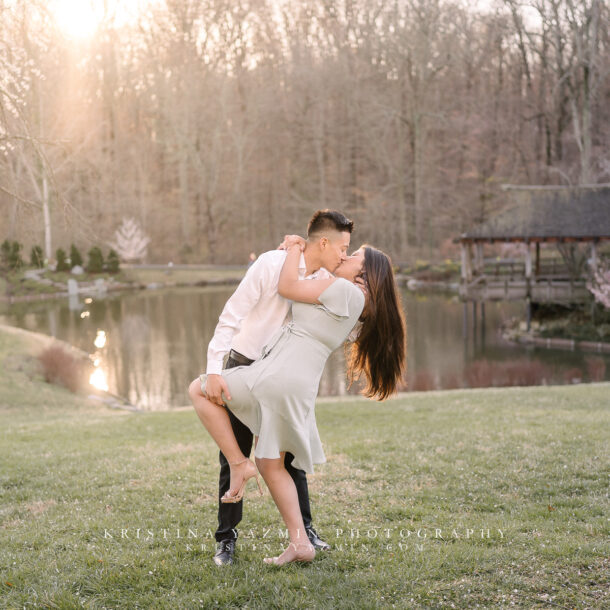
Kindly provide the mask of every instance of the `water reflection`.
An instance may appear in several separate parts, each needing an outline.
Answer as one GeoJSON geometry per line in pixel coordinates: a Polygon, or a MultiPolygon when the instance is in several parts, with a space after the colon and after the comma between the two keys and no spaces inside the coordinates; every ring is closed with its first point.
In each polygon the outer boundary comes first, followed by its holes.
{"type": "Polygon", "coordinates": [[[105,331],[101,330],[99,330],[98,329],[96,338],[94,342],[95,348],[96,346],[99,350],[105,346],[106,342],[106,335],[105,331]]]}
{"type": "MultiPolygon", "coordinates": [[[[207,346],[213,334],[219,313],[234,289],[230,287],[131,292],[122,295],[80,300],[77,307],[66,300],[0,306],[0,322],[56,336],[91,353],[96,366],[91,382],[97,387],[104,387],[145,409],[162,409],[188,404],[187,388],[191,380],[204,370],[207,346]]],[[[610,372],[610,357],[597,354],[515,347],[504,344],[496,333],[503,319],[523,313],[521,303],[491,303],[475,318],[471,310],[465,311],[458,299],[441,296],[405,293],[404,298],[408,330],[408,347],[406,389],[419,390],[465,387],[567,383],[608,379],[610,372]],[[463,337],[463,319],[466,312],[470,331],[463,337]]],[[[341,395],[358,392],[359,384],[348,387],[343,349],[338,349],[329,359],[320,386],[321,395],[341,395]]]]}
{"type": "MultiPolygon", "coordinates": [[[[109,387],[107,380],[106,372],[102,368],[98,368],[98,365],[95,365],[96,367],[94,371],[90,376],[89,383],[94,387],[101,390],[108,391],[109,387]]],[[[97,362],[99,363],[99,359],[97,362]]]]}

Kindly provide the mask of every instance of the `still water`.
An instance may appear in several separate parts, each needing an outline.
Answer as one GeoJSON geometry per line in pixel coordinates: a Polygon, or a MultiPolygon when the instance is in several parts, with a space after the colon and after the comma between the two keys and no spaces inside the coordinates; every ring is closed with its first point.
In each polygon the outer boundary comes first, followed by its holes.
{"type": "MultiPolygon", "coordinates": [[[[55,336],[92,354],[97,364],[95,385],[102,386],[144,409],[161,410],[189,404],[187,389],[191,380],[205,370],[205,354],[219,315],[234,287],[214,287],[132,292],[68,303],[68,299],[5,305],[0,309],[0,322],[55,336]]],[[[425,390],[464,387],[577,383],[610,379],[610,357],[589,353],[516,347],[504,343],[497,333],[503,319],[523,315],[523,305],[518,302],[486,303],[484,326],[479,314],[475,333],[473,328],[472,309],[468,310],[469,329],[465,339],[463,331],[463,306],[456,297],[403,292],[408,330],[408,365],[406,390],[425,390]]],[[[320,395],[341,395],[358,392],[358,387],[347,388],[343,352],[340,348],[329,359],[320,386],[320,395]]]]}

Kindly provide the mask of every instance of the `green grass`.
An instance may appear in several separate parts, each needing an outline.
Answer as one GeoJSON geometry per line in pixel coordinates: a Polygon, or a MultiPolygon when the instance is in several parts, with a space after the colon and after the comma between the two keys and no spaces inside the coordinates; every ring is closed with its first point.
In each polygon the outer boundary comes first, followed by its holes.
{"type": "Polygon", "coordinates": [[[0,279],[0,295],[10,294],[13,296],[20,296],[44,294],[50,294],[61,291],[60,287],[46,285],[34,280],[25,278],[25,271],[28,268],[20,270],[4,272],[3,276],[0,279]]]}
{"type": "Polygon", "coordinates": [[[30,355],[35,347],[28,338],[0,333],[0,428],[2,437],[0,555],[0,607],[135,608],[249,607],[253,608],[516,607],[608,607],[608,412],[610,384],[421,393],[379,404],[361,400],[326,400],[317,406],[318,422],[328,460],[309,479],[315,526],[334,548],[308,565],[274,569],[262,564],[261,557],[279,552],[281,521],[268,493],[260,499],[249,485],[240,537],[239,563],[220,570],[211,563],[216,516],[217,452],[193,411],[134,413],[112,410],[42,382],[30,355]],[[197,530],[197,538],[188,539],[188,529],[197,530]],[[480,529],[490,530],[489,538],[480,536],[480,529]]]}

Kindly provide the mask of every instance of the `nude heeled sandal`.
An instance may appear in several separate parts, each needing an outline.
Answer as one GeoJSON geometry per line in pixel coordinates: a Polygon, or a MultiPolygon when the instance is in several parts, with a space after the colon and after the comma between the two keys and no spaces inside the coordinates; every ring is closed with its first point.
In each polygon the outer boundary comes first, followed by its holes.
{"type": "Polygon", "coordinates": [[[247,481],[253,477],[255,477],[261,497],[264,494],[260,483],[256,467],[247,457],[246,459],[233,463],[229,463],[230,466],[236,466],[245,462],[250,462],[254,470],[244,476],[244,479],[238,491],[233,495],[229,496],[227,491],[220,499],[221,503],[237,503],[241,501],[243,497],[247,481]]]}

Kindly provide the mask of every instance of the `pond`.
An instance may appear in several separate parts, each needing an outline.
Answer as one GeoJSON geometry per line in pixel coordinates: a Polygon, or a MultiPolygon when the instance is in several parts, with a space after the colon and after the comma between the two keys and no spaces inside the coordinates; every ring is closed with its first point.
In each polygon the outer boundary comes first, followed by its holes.
{"type": "MultiPolygon", "coordinates": [[[[0,310],[0,322],[55,336],[92,354],[96,361],[95,383],[145,409],[160,410],[189,404],[187,389],[191,380],[204,371],[207,347],[224,304],[235,287],[147,290],[77,300],[57,299],[33,303],[3,304],[0,310]]],[[[424,294],[405,291],[403,295],[408,331],[407,390],[419,390],[516,385],[559,384],[610,380],[610,356],[599,354],[512,346],[504,342],[497,331],[504,319],[523,315],[523,304],[519,302],[491,302],[486,304],[484,325],[479,314],[476,332],[473,332],[472,309],[468,309],[469,332],[463,337],[463,304],[454,296],[424,294]]],[[[347,387],[343,349],[338,349],[329,359],[320,386],[320,395],[357,394],[357,386],[347,387]]]]}

